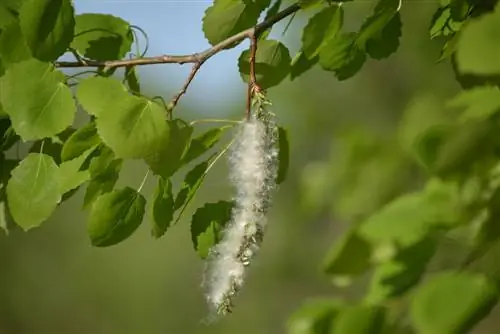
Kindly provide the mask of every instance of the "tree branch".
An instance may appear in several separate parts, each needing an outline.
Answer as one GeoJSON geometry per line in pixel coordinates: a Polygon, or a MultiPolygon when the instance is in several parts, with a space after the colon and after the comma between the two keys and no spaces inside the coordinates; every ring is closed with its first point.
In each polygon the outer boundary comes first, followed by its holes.
{"type": "Polygon", "coordinates": [[[255,78],[255,56],[257,45],[257,37],[264,31],[285,18],[301,10],[300,4],[296,3],[279,12],[274,16],[267,19],[253,27],[242,31],[201,52],[187,55],[164,55],[152,57],[145,57],[129,59],[105,61],[98,61],[77,57],[77,61],[59,61],[55,62],[55,66],[59,68],[69,68],[100,67],[105,71],[122,67],[128,67],[145,65],[164,64],[181,64],[192,63],[193,67],[185,83],[179,93],[175,95],[171,102],[169,112],[170,114],[186,91],[200,68],[208,59],[232,45],[241,41],[247,38],[251,40],[250,65],[250,77],[248,89],[247,104],[247,118],[250,116],[251,100],[254,89],[258,89],[255,78]]]}
{"type": "Polygon", "coordinates": [[[170,64],[203,63],[216,54],[233,44],[241,41],[247,38],[251,38],[255,34],[257,35],[261,32],[271,27],[278,22],[301,9],[300,5],[297,3],[286,8],[278,13],[274,16],[251,28],[242,31],[226,39],[206,50],[201,52],[187,55],[164,55],[158,56],[119,60],[103,61],[86,60],[68,61],[59,61],[55,62],[55,66],[59,68],[99,67],[103,67],[106,70],[122,67],[131,66],[162,64],[170,64]]]}

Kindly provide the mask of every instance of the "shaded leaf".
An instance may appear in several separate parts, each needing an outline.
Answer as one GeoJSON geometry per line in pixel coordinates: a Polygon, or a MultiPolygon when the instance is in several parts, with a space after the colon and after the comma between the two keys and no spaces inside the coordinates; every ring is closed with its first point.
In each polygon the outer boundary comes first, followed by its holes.
{"type": "Polygon", "coordinates": [[[449,107],[463,107],[467,108],[459,118],[464,121],[472,119],[475,120],[484,120],[490,117],[500,110],[500,90],[498,87],[490,86],[482,86],[461,92],[447,103],[449,107]]]}
{"type": "Polygon", "coordinates": [[[335,244],[327,254],[323,262],[323,270],[330,275],[339,277],[343,280],[350,280],[354,276],[361,274],[367,270],[370,264],[371,254],[372,251],[371,246],[366,240],[360,237],[354,229],[345,233],[335,244]]]}
{"type": "Polygon", "coordinates": [[[15,132],[11,125],[10,119],[6,118],[4,119],[0,119],[0,151],[6,151],[12,147],[19,139],[19,137],[15,132]]]}
{"type": "Polygon", "coordinates": [[[302,52],[304,51],[299,51],[293,59],[292,59],[290,71],[290,77],[292,81],[296,78],[304,73],[314,67],[319,60],[319,57],[317,56],[311,59],[307,58],[307,56],[302,52]]]}
{"type": "Polygon", "coordinates": [[[64,84],[62,72],[58,71],[49,63],[44,63],[33,59],[11,65],[0,81],[0,89],[2,93],[2,106],[5,112],[10,116],[13,128],[24,141],[35,140],[53,136],[59,133],[72,124],[76,110],[75,103],[70,88],[64,84]]]}
{"type": "Polygon", "coordinates": [[[222,201],[214,203],[207,203],[196,211],[192,218],[191,225],[191,234],[194,247],[199,256],[203,259],[207,257],[209,252],[209,249],[221,240],[223,228],[229,221],[231,217],[231,212],[234,202],[222,201]]]}
{"type": "Polygon", "coordinates": [[[210,149],[219,141],[224,130],[228,129],[229,126],[218,128],[214,128],[207,131],[197,137],[192,139],[187,150],[182,159],[182,164],[187,164],[200,156],[206,152],[210,149]]]}
{"type": "Polygon", "coordinates": [[[151,209],[151,215],[153,224],[152,229],[152,235],[156,238],[163,236],[169,227],[172,222],[173,218],[174,210],[174,201],[172,191],[172,184],[170,180],[165,180],[159,176],[157,186],[153,197],[151,209]]]}
{"type": "Polygon", "coordinates": [[[21,28],[19,22],[16,20],[5,26],[2,30],[0,34],[0,56],[2,64],[6,69],[10,65],[21,61],[30,59],[32,56],[31,52],[27,44],[26,40],[22,34],[21,28]]]}
{"type": "Polygon", "coordinates": [[[86,170],[82,170],[82,166],[91,153],[93,152],[97,145],[92,147],[79,156],[71,160],[64,161],[59,167],[59,172],[60,178],[59,182],[60,190],[61,194],[64,194],[72,190],[78,188],[82,184],[90,179],[90,171],[86,170]]]}
{"type": "Polygon", "coordinates": [[[338,34],[342,27],[344,14],[342,6],[330,6],[325,8],[310,18],[302,33],[302,50],[307,57],[307,58],[311,59],[317,56],[323,47],[338,34]]]}
{"type": "MultiPolygon", "coordinates": [[[[175,202],[174,209],[177,210],[187,206],[186,205],[190,202],[201,185],[206,175],[208,169],[212,160],[215,155],[199,164],[186,174],[182,187],[175,198],[175,202]]],[[[182,213],[182,211],[177,219],[178,221],[182,213]]]]}
{"type": "Polygon", "coordinates": [[[434,39],[441,36],[449,36],[460,30],[462,24],[453,20],[451,16],[451,10],[449,6],[444,7],[439,7],[432,17],[431,24],[429,31],[431,39],[434,39]]]}
{"type": "Polygon", "coordinates": [[[289,160],[290,152],[288,139],[287,132],[283,127],[279,127],[278,129],[279,151],[278,156],[279,164],[277,178],[276,183],[281,184],[286,178],[288,170],[289,164],[289,160]]]}
{"type": "Polygon", "coordinates": [[[336,300],[321,298],[317,298],[308,301],[291,315],[287,322],[287,333],[292,334],[316,334],[331,333],[335,318],[344,306],[343,302],[336,300]]]}
{"type": "MultiPolygon", "coordinates": [[[[266,15],[264,20],[266,20],[270,18],[275,16],[278,13],[282,3],[282,0],[275,0],[271,7],[267,10],[266,15]]],[[[270,27],[264,31],[258,36],[259,40],[267,39],[268,36],[271,31],[272,27],[270,27]]]]}
{"type": "Polygon", "coordinates": [[[390,298],[396,297],[404,293],[419,282],[426,269],[428,263],[434,254],[436,249],[436,241],[430,238],[426,238],[411,247],[399,251],[397,255],[390,261],[379,264],[376,268],[371,280],[370,288],[365,298],[366,302],[370,304],[379,304],[390,298]]]}
{"type": "Polygon", "coordinates": [[[96,150],[96,156],[92,158],[89,167],[89,171],[91,176],[91,180],[88,184],[84,199],[83,209],[87,208],[94,202],[96,198],[105,193],[112,191],[119,177],[119,173],[123,163],[123,159],[117,159],[111,149],[102,145],[101,147],[96,150]]]}
{"type": "Polygon", "coordinates": [[[93,204],[89,215],[88,226],[88,232],[93,246],[102,247],[112,246],[121,242],[132,235],[142,222],[145,210],[146,201],[143,196],[132,188],[127,187],[122,189],[112,191],[99,196],[93,204]]]}
{"type": "Polygon", "coordinates": [[[72,128],[68,128],[56,136],[37,141],[30,147],[29,153],[43,153],[47,155],[51,156],[58,165],[62,162],[61,159],[61,153],[63,146],[62,142],[66,140],[71,136],[74,131],[72,128]]]}
{"type": "Polygon", "coordinates": [[[132,66],[131,68],[130,66],[125,68],[125,76],[128,87],[131,92],[139,94],[140,92],[140,85],[136,67],[132,66]]]}
{"type": "Polygon", "coordinates": [[[61,153],[61,160],[64,161],[70,160],[80,156],[86,151],[90,148],[95,146],[101,143],[101,140],[98,135],[96,127],[94,122],[90,122],[75,131],[65,142],[62,148],[61,153]]]}
{"type": "Polygon", "coordinates": [[[328,42],[322,49],[319,55],[319,65],[325,70],[334,72],[338,80],[345,80],[355,75],[360,70],[366,59],[365,53],[356,45],[355,40],[356,34],[352,33],[345,33],[343,34],[339,34],[333,39],[328,42]]]}
{"type": "Polygon", "coordinates": [[[420,286],[413,296],[410,307],[410,312],[414,326],[421,334],[467,333],[474,325],[488,314],[498,299],[498,292],[494,284],[485,277],[479,274],[447,272],[441,272],[420,286]]]}
{"type": "Polygon", "coordinates": [[[52,214],[61,199],[61,196],[58,179],[59,175],[59,168],[50,156],[43,154],[36,154],[32,153],[27,155],[12,172],[11,177],[7,185],[7,195],[9,210],[15,222],[25,231],[38,226],[52,214]]]}
{"type": "MultiPolygon", "coordinates": [[[[258,42],[255,60],[255,70],[257,83],[261,88],[266,89],[277,85],[283,81],[289,73],[291,60],[288,49],[281,42],[274,40],[262,40],[258,42]]],[[[238,60],[239,71],[244,82],[249,82],[250,63],[249,61],[250,55],[250,50],[243,51],[238,60]]]]}
{"type": "Polygon", "coordinates": [[[379,35],[370,39],[366,42],[366,51],[372,58],[377,59],[381,59],[389,57],[392,54],[396,52],[399,46],[399,39],[402,33],[401,31],[402,27],[401,17],[398,11],[392,18],[382,30],[381,30],[379,35]]]}
{"type": "Polygon", "coordinates": [[[110,60],[122,59],[130,49],[133,41],[133,35],[129,23],[118,17],[107,14],[89,13],[76,15],[75,36],[70,46],[75,49],[87,58],[103,61],[110,60]]]}
{"type": "Polygon", "coordinates": [[[385,311],[383,308],[376,306],[371,306],[357,305],[355,306],[349,306],[342,309],[337,316],[333,328],[333,333],[352,334],[376,334],[381,333],[384,327],[385,315],[385,311]]]}
{"type": "Polygon", "coordinates": [[[171,121],[167,121],[167,135],[163,136],[160,148],[144,158],[146,162],[155,175],[159,175],[164,178],[168,178],[174,174],[182,165],[182,158],[187,150],[193,130],[191,126],[179,119],[176,119],[171,121]]]}
{"type": "Polygon", "coordinates": [[[365,20],[356,38],[356,43],[361,49],[366,51],[372,58],[379,59],[387,57],[396,51],[399,45],[399,38],[401,35],[401,20],[398,12],[401,0],[379,0],[372,15],[365,20]]]}
{"type": "Polygon", "coordinates": [[[43,61],[51,61],[55,60],[65,53],[73,38],[75,22],[73,6],[71,0],[24,0],[20,10],[19,16],[21,28],[28,45],[34,57],[43,61]]]}

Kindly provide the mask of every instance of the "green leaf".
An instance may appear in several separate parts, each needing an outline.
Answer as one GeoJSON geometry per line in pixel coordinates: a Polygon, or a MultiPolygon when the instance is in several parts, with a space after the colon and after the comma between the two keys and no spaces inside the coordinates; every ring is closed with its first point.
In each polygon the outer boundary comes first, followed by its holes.
{"type": "MultiPolygon", "coordinates": [[[[249,1],[219,0],[215,0],[212,6],[207,9],[203,18],[203,31],[207,39],[211,45],[215,45],[235,34],[253,26],[256,24],[262,10],[264,9],[262,5],[249,1]]],[[[238,44],[236,43],[230,47],[236,46],[238,44]]]]}
{"type": "Polygon", "coordinates": [[[392,201],[362,223],[358,230],[359,236],[370,242],[375,246],[382,247],[392,246],[403,248],[413,246],[423,240],[433,230],[439,228],[448,228],[456,226],[460,221],[461,206],[458,187],[453,183],[449,184],[434,180],[430,180],[424,192],[406,194],[392,201]]]}
{"type": "Polygon", "coordinates": [[[59,175],[59,168],[50,156],[43,154],[32,154],[27,155],[13,171],[7,186],[7,196],[9,209],[15,222],[25,231],[38,226],[52,214],[61,199],[61,196],[58,179],[59,175]]]}
{"type": "Polygon", "coordinates": [[[364,50],[373,58],[378,59],[385,58],[396,51],[399,45],[399,38],[401,35],[401,19],[398,12],[401,0],[379,0],[372,15],[364,22],[356,38],[356,42],[359,47],[364,50]]]}
{"type": "Polygon", "coordinates": [[[346,307],[340,311],[336,318],[332,333],[353,334],[375,334],[382,333],[384,327],[385,317],[385,311],[382,307],[372,306],[357,305],[355,306],[350,306],[346,307]]]}
{"type": "Polygon", "coordinates": [[[72,190],[78,188],[82,184],[91,178],[90,171],[86,170],[81,170],[84,163],[89,156],[95,149],[97,145],[92,147],[79,156],[71,160],[64,161],[59,167],[60,182],[59,180],[60,190],[61,194],[64,194],[72,190]]]}
{"type": "Polygon", "coordinates": [[[279,164],[277,178],[276,183],[281,184],[286,178],[288,170],[289,164],[289,154],[290,156],[289,148],[289,144],[288,140],[287,131],[283,127],[279,127],[278,130],[279,152],[278,156],[279,164]]]}
{"type": "Polygon", "coordinates": [[[87,208],[94,202],[96,198],[105,193],[112,191],[119,177],[119,173],[123,163],[123,159],[117,159],[111,149],[105,146],[102,146],[96,150],[97,154],[91,161],[89,167],[91,178],[84,197],[83,209],[87,208]]]}
{"type": "Polygon", "coordinates": [[[457,63],[459,71],[463,73],[469,73],[481,75],[496,75],[500,74],[500,63],[498,60],[500,57],[500,43],[498,43],[500,36],[500,8],[498,5],[493,13],[486,14],[472,20],[462,29],[460,38],[458,42],[457,53],[457,63]]]}
{"type": "Polygon", "coordinates": [[[14,129],[12,128],[10,120],[7,118],[3,119],[0,119],[0,151],[6,151],[12,147],[19,140],[19,136],[15,133],[14,129]]]}
{"type": "Polygon", "coordinates": [[[435,160],[439,153],[439,147],[451,130],[452,124],[454,117],[442,104],[438,98],[431,94],[417,96],[413,99],[405,110],[399,126],[399,140],[403,148],[414,157],[417,162],[426,167],[430,167],[435,160]]]}
{"type": "Polygon", "coordinates": [[[125,75],[126,81],[130,91],[133,93],[135,93],[139,94],[140,92],[140,87],[139,80],[136,68],[135,66],[127,66],[125,70],[125,75]]]}
{"type": "MultiPolygon", "coordinates": [[[[288,49],[281,42],[274,40],[262,40],[258,42],[255,58],[255,70],[257,83],[261,88],[266,89],[277,85],[283,81],[289,73],[291,60],[288,49]]],[[[250,55],[250,50],[248,49],[243,51],[238,60],[239,71],[244,82],[249,82],[250,65],[249,61],[250,55]]]]}
{"type": "Polygon", "coordinates": [[[16,20],[3,28],[0,34],[0,56],[3,66],[7,68],[10,65],[21,61],[26,60],[32,57],[31,52],[27,44],[26,40],[22,34],[21,28],[19,22],[16,20]]]}
{"type": "Polygon", "coordinates": [[[426,334],[468,333],[473,327],[478,322],[488,314],[498,299],[498,292],[494,284],[482,275],[478,274],[447,272],[442,272],[427,281],[424,285],[419,287],[412,299],[410,307],[410,312],[413,323],[419,333],[426,334]]]}
{"type": "Polygon", "coordinates": [[[355,40],[356,35],[353,33],[345,33],[343,34],[339,34],[333,39],[328,42],[321,50],[319,57],[319,65],[325,70],[334,72],[338,80],[345,80],[355,75],[360,70],[366,59],[365,53],[356,45],[355,40]]]}
{"type": "Polygon", "coordinates": [[[380,33],[377,37],[373,37],[366,42],[366,51],[372,58],[377,59],[381,59],[389,57],[392,54],[396,52],[399,46],[399,39],[402,33],[401,31],[402,27],[401,17],[398,11],[387,24],[380,32],[380,33]]]}
{"type": "Polygon", "coordinates": [[[58,165],[62,162],[61,159],[61,152],[63,147],[62,142],[69,138],[74,131],[72,128],[68,128],[56,136],[37,141],[30,147],[29,153],[42,153],[51,156],[58,165]]]}
{"type": "Polygon", "coordinates": [[[20,10],[20,23],[23,34],[34,57],[44,61],[51,61],[55,60],[65,53],[73,38],[75,22],[73,6],[71,0],[25,0],[20,10]]]}
{"type": "Polygon", "coordinates": [[[486,155],[491,153],[494,143],[492,136],[493,125],[491,122],[475,121],[470,120],[467,122],[460,123],[455,125],[447,136],[438,147],[437,155],[431,166],[433,171],[439,175],[449,175],[455,172],[465,172],[477,161],[486,155]]]}
{"type": "Polygon", "coordinates": [[[129,187],[106,193],[98,197],[96,201],[93,203],[88,222],[88,232],[93,246],[102,247],[112,246],[121,242],[132,235],[142,222],[145,210],[146,200],[140,193],[129,187]]]}
{"type": "Polygon", "coordinates": [[[459,118],[463,121],[472,120],[485,120],[493,115],[500,110],[500,88],[493,86],[482,86],[461,92],[450,101],[448,103],[448,107],[465,107],[466,109],[459,118]]]}
{"type": "Polygon", "coordinates": [[[62,148],[61,155],[62,162],[63,161],[71,160],[82,155],[86,151],[90,148],[94,147],[102,142],[98,135],[95,123],[91,121],[75,131],[65,142],[62,148]]]}
{"type": "MultiPolygon", "coordinates": [[[[201,185],[206,175],[208,169],[215,155],[199,164],[186,174],[182,187],[179,191],[175,199],[174,209],[177,210],[181,208],[186,206],[190,202],[201,185]]],[[[178,221],[182,213],[182,211],[177,219],[178,221]]]]}
{"type": "Polygon", "coordinates": [[[468,4],[472,1],[468,0],[451,0],[450,3],[450,9],[452,18],[456,21],[460,22],[466,20],[469,14],[469,10],[472,5],[468,4]]]}
{"type": "Polygon", "coordinates": [[[0,6],[0,31],[3,31],[4,28],[9,25],[13,22],[17,21],[17,13],[7,4],[1,3],[0,6]]]}
{"type": "Polygon", "coordinates": [[[6,212],[6,206],[4,201],[0,201],[0,229],[2,229],[6,235],[9,235],[8,222],[7,223],[6,212]]]}
{"type": "Polygon", "coordinates": [[[436,252],[436,241],[430,238],[425,238],[420,242],[408,248],[399,251],[397,255],[390,261],[379,264],[376,268],[372,277],[369,291],[365,298],[366,302],[370,304],[379,304],[390,298],[398,297],[409,289],[418,284],[426,269],[428,263],[436,252]]]}
{"type": "Polygon", "coordinates": [[[188,148],[193,129],[190,125],[179,119],[175,119],[167,122],[168,126],[168,136],[165,135],[161,144],[160,148],[151,154],[145,157],[146,162],[155,175],[159,175],[166,179],[173,175],[182,165],[182,159],[188,148]]]}
{"type": "Polygon", "coordinates": [[[371,246],[367,241],[358,235],[355,229],[352,229],[344,234],[341,238],[331,249],[326,256],[322,266],[324,271],[329,275],[338,277],[344,280],[350,280],[354,276],[361,274],[367,270],[370,264],[371,254],[372,251],[371,246]]]}
{"type": "Polygon", "coordinates": [[[165,110],[158,104],[145,98],[134,96],[128,93],[123,85],[113,78],[94,77],[82,81],[77,92],[78,99],[87,112],[97,116],[96,125],[98,133],[104,143],[112,149],[118,158],[144,158],[157,154],[164,149],[164,143],[169,137],[169,128],[165,118],[165,110]]]}
{"type": "Polygon", "coordinates": [[[212,148],[219,141],[224,130],[230,128],[230,126],[225,126],[220,128],[214,128],[207,131],[195,138],[191,140],[189,147],[182,159],[182,164],[187,164],[199,157],[212,148]]]}
{"type": "Polygon", "coordinates": [[[128,92],[125,86],[115,79],[98,76],[85,79],[80,82],[77,89],[76,96],[80,103],[88,113],[97,117],[98,117],[104,114],[108,111],[110,103],[116,107],[123,106],[118,102],[121,100],[126,99],[131,96],[128,92]]]}
{"type": "Polygon", "coordinates": [[[431,25],[429,30],[430,36],[433,40],[434,39],[441,36],[449,36],[460,30],[462,24],[453,20],[451,16],[451,10],[449,6],[444,7],[439,7],[433,16],[431,21],[431,25]]]}
{"type": "Polygon", "coordinates": [[[48,63],[44,63],[34,59],[25,61],[14,64],[8,68],[6,74],[0,79],[0,88],[2,95],[2,106],[6,113],[10,116],[14,130],[19,134],[24,141],[35,140],[53,136],[59,133],[72,124],[76,109],[70,88],[62,82],[63,74],[48,63]]]}
{"type": "Polygon", "coordinates": [[[292,59],[290,71],[290,77],[292,81],[296,78],[304,73],[314,67],[319,60],[319,57],[317,56],[311,59],[307,58],[303,51],[299,51],[293,59],[292,59]]]}
{"type": "Polygon", "coordinates": [[[344,15],[343,8],[339,6],[330,6],[325,8],[310,18],[302,33],[302,50],[307,57],[307,58],[311,59],[317,56],[323,47],[340,32],[343,24],[343,19],[344,15]]]}
{"type": "MultiPolygon", "coordinates": [[[[275,16],[279,11],[280,8],[282,4],[282,0],[276,0],[271,7],[267,10],[266,15],[264,20],[266,20],[270,18],[275,16]]],[[[261,40],[267,39],[268,36],[272,29],[272,26],[261,33],[258,38],[261,40]]]]}
{"type": "Polygon", "coordinates": [[[328,0],[299,0],[299,4],[302,9],[306,9],[318,7],[324,2],[328,0]]]}
{"type": "Polygon", "coordinates": [[[174,201],[172,191],[172,184],[170,180],[165,180],[159,176],[158,183],[153,198],[151,209],[151,215],[153,224],[152,231],[152,235],[156,238],[163,236],[171,224],[173,219],[174,209],[174,201]]]}
{"type": "Polygon", "coordinates": [[[130,51],[133,40],[133,34],[129,24],[121,18],[107,14],[85,13],[76,16],[75,36],[70,46],[86,57],[92,59],[101,61],[121,59],[130,51]]]}
{"type": "Polygon", "coordinates": [[[208,256],[210,248],[219,242],[221,239],[224,226],[230,221],[233,202],[224,201],[220,201],[215,203],[207,203],[196,211],[192,218],[191,225],[191,234],[194,247],[199,256],[204,259],[208,256]]]}
{"type": "Polygon", "coordinates": [[[287,333],[292,334],[315,334],[332,333],[332,329],[335,318],[344,306],[344,303],[340,301],[323,298],[317,298],[307,302],[291,315],[287,322],[287,333]]]}
{"type": "Polygon", "coordinates": [[[500,74],[488,75],[481,75],[466,73],[462,73],[459,71],[456,59],[456,49],[459,35],[457,33],[452,41],[452,50],[448,51],[450,54],[450,58],[453,71],[455,75],[455,78],[460,85],[464,89],[468,89],[473,88],[477,86],[496,86],[500,85],[500,74]]]}

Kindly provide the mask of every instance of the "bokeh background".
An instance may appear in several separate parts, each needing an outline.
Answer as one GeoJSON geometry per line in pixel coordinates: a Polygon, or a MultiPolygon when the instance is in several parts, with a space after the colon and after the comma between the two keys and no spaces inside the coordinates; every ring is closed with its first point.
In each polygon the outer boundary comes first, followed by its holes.
{"type": "MultiPolygon", "coordinates": [[[[356,287],[345,291],[335,287],[319,269],[324,254],[349,222],[382,204],[396,194],[419,185],[421,177],[406,157],[398,153],[373,156],[373,152],[399,152],[397,126],[407,105],[418,96],[425,96],[430,101],[440,101],[451,97],[459,88],[449,63],[437,63],[440,47],[438,42],[430,41],[428,31],[431,16],[439,4],[435,1],[405,1],[402,9],[403,35],[398,53],[383,61],[369,60],[355,77],[339,83],[333,75],[316,68],[293,81],[287,81],[269,91],[274,113],[288,130],[291,149],[289,177],[276,196],[262,250],[252,267],[245,287],[237,301],[234,314],[208,326],[203,320],[208,316],[201,287],[203,264],[194,252],[189,231],[190,213],[205,203],[230,198],[231,190],[226,178],[227,165],[219,163],[205,183],[182,221],[159,240],[151,239],[147,218],[133,237],[118,245],[107,248],[92,248],[86,234],[85,222],[87,213],[80,210],[84,188],[58,208],[54,216],[41,227],[26,233],[13,229],[8,236],[0,233],[0,334],[7,334],[152,334],[229,333],[268,334],[285,333],[287,317],[308,298],[320,296],[341,296],[354,299],[360,288],[356,287]],[[361,159],[356,168],[350,168],[353,159],[361,159]]],[[[211,0],[108,1],[104,0],[74,0],[77,13],[93,12],[114,14],[148,32],[150,45],[148,55],[193,53],[209,47],[201,29],[201,19],[211,0]]],[[[210,117],[240,119],[244,111],[246,89],[238,73],[237,57],[249,44],[244,43],[238,47],[218,54],[204,65],[176,110],[176,115],[191,120],[210,117]]],[[[143,93],[150,96],[161,95],[168,101],[182,85],[190,70],[189,65],[142,66],[139,70],[143,93]]],[[[301,28],[305,25],[307,16],[298,14],[286,34],[282,34],[287,20],[275,26],[271,36],[282,40],[294,55],[300,47],[301,28]]],[[[355,1],[346,5],[346,28],[355,30],[373,7],[373,1],[355,1]]],[[[146,170],[144,164],[127,162],[117,186],[139,186],[146,170]]],[[[149,178],[143,192],[148,195],[154,188],[154,178],[149,178]]],[[[177,186],[183,179],[175,179],[177,186]]]]}

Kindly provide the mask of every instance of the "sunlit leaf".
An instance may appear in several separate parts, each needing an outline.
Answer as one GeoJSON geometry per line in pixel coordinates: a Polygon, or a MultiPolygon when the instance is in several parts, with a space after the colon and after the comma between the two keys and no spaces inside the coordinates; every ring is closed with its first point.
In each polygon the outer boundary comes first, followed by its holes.
{"type": "Polygon", "coordinates": [[[32,153],[22,160],[20,164],[12,171],[12,175],[7,185],[7,196],[9,209],[15,222],[25,231],[38,226],[46,220],[52,213],[61,199],[61,194],[59,184],[59,168],[50,156],[43,154],[38,154],[32,153]]]}

